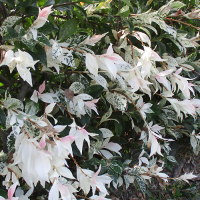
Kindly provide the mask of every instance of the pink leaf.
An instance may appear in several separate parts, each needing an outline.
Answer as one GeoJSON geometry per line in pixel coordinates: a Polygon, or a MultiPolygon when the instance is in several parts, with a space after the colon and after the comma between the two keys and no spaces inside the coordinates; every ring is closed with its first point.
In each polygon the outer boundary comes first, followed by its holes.
{"type": "Polygon", "coordinates": [[[82,43],[84,44],[93,46],[104,37],[107,33],[105,33],[101,35],[93,35],[90,39],[89,37],[85,39],[82,43]]]}
{"type": "Polygon", "coordinates": [[[8,200],[11,200],[15,192],[16,188],[16,186],[19,184],[17,182],[13,184],[8,190],[8,200]]]}
{"type": "Polygon", "coordinates": [[[42,17],[47,19],[49,15],[52,11],[51,12],[52,5],[47,7],[46,7],[41,10],[39,7],[39,13],[38,18],[41,18],[42,17]]]}
{"type": "Polygon", "coordinates": [[[43,149],[45,148],[46,144],[46,135],[44,134],[41,139],[39,143],[40,148],[43,149]]]}
{"type": "Polygon", "coordinates": [[[74,138],[76,137],[70,135],[60,138],[61,142],[65,143],[68,142],[72,142],[76,139],[74,138]]]}
{"type": "Polygon", "coordinates": [[[93,99],[93,100],[85,102],[85,105],[96,112],[98,115],[98,111],[97,111],[95,103],[97,103],[99,99],[93,99]]]}
{"type": "Polygon", "coordinates": [[[45,80],[39,87],[39,93],[42,94],[44,92],[45,88],[45,80]]]}
{"type": "Polygon", "coordinates": [[[183,68],[180,68],[174,73],[178,75],[181,73],[182,69],[183,68]]]}

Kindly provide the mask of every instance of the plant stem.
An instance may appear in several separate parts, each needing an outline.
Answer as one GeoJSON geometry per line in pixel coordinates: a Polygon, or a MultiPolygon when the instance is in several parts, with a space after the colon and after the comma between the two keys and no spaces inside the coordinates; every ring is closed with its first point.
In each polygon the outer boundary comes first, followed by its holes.
{"type": "Polygon", "coordinates": [[[183,24],[190,27],[195,29],[200,30],[200,27],[197,27],[191,24],[184,22],[180,20],[174,19],[168,17],[164,18],[169,21],[177,22],[178,23],[183,24]]]}

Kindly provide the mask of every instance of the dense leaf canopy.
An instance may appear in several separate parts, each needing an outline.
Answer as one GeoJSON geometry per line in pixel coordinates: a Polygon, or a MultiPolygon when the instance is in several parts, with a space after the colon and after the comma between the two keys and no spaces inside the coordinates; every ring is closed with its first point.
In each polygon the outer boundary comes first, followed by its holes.
{"type": "MultiPolygon", "coordinates": [[[[195,169],[172,172],[174,166],[180,165],[181,160],[175,156],[174,149],[182,145],[187,149],[191,149],[196,157],[200,150],[200,60],[199,47],[200,15],[199,0],[166,1],[101,0],[83,0],[79,1],[71,0],[0,0],[0,139],[0,200],[26,200],[30,199],[67,200],[83,199],[98,200],[105,200],[114,198],[116,190],[121,191],[132,187],[139,198],[144,199],[156,198],[151,191],[151,185],[160,188],[169,187],[175,182],[188,182],[199,178],[195,169]]],[[[159,197],[168,198],[164,194],[159,197]]]]}

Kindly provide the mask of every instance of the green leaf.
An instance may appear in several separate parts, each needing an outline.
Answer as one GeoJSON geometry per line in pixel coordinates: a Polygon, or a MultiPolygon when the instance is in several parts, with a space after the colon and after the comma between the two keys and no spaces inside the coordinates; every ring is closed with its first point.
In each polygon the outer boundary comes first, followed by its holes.
{"type": "Polygon", "coordinates": [[[16,5],[15,4],[15,0],[1,0],[0,2],[2,2],[8,4],[10,6],[16,5]]]}
{"type": "Polygon", "coordinates": [[[79,82],[73,82],[69,88],[72,92],[73,91],[74,94],[77,94],[83,92],[83,91],[85,88],[83,84],[79,82]]]}
{"type": "Polygon", "coordinates": [[[43,34],[39,34],[37,40],[38,38],[38,41],[42,44],[40,45],[44,45],[51,46],[51,45],[48,38],[43,34]]]}
{"type": "Polygon", "coordinates": [[[104,0],[80,0],[80,2],[83,2],[88,4],[97,3],[102,1],[104,0]]]}
{"type": "Polygon", "coordinates": [[[138,177],[137,175],[135,179],[142,193],[145,194],[146,190],[146,186],[143,178],[139,176],[138,177]]]}
{"type": "Polygon", "coordinates": [[[6,124],[6,117],[5,113],[1,108],[0,111],[0,125],[5,126],[6,124]]]}
{"type": "Polygon", "coordinates": [[[11,27],[19,20],[21,19],[21,17],[15,16],[10,16],[8,17],[3,21],[2,26],[11,27]]]}
{"type": "Polygon", "coordinates": [[[148,0],[146,4],[146,6],[150,6],[153,2],[153,0],[148,0]]]}
{"type": "Polygon", "coordinates": [[[117,181],[117,180],[122,173],[123,172],[123,168],[122,168],[121,164],[116,161],[112,161],[111,165],[110,165],[108,170],[108,174],[111,175],[114,180],[117,181]]]}
{"type": "Polygon", "coordinates": [[[60,28],[59,34],[59,38],[60,40],[64,40],[68,38],[74,34],[76,33],[78,27],[78,23],[76,19],[71,19],[67,21],[63,24],[62,25],[60,28]]]}
{"type": "Polygon", "coordinates": [[[169,6],[173,9],[179,9],[187,5],[179,1],[176,1],[174,2],[169,6]]]}
{"type": "Polygon", "coordinates": [[[122,0],[127,6],[132,7],[132,5],[130,1],[131,0],[122,0]]]}
{"type": "Polygon", "coordinates": [[[115,131],[114,131],[115,135],[120,136],[122,134],[122,131],[123,131],[122,124],[119,121],[114,122],[115,131]],[[117,122],[117,123],[116,122],[117,122]]]}
{"type": "Polygon", "coordinates": [[[25,108],[25,112],[30,115],[36,115],[38,113],[39,109],[39,104],[36,103],[32,101],[30,101],[26,103],[25,108]]]}
{"type": "Polygon", "coordinates": [[[107,92],[106,95],[106,99],[112,106],[113,104],[114,109],[120,110],[120,111],[124,112],[127,108],[127,101],[126,97],[118,93],[114,92],[115,93],[107,92]]]}
{"type": "Polygon", "coordinates": [[[176,163],[177,162],[174,156],[167,156],[167,161],[168,159],[171,163],[172,162],[176,163]]]}
{"type": "Polygon", "coordinates": [[[112,0],[106,0],[105,2],[101,2],[96,8],[96,12],[98,10],[104,9],[106,9],[110,8],[110,2],[111,4],[112,0]]]}
{"type": "Polygon", "coordinates": [[[5,39],[3,40],[9,40],[14,39],[18,37],[18,33],[15,31],[16,30],[11,27],[7,27],[7,32],[5,32],[5,34],[3,38],[5,39]]]}
{"type": "Polygon", "coordinates": [[[112,113],[112,108],[111,105],[108,111],[108,112],[105,113],[101,119],[100,123],[98,124],[100,124],[108,120],[109,116],[110,117],[112,113]]]}
{"type": "Polygon", "coordinates": [[[38,14],[39,9],[35,6],[27,6],[25,9],[25,13],[30,16],[30,15],[37,16],[38,14]]]}
{"type": "Polygon", "coordinates": [[[44,7],[49,6],[55,4],[55,1],[53,0],[39,0],[38,3],[39,8],[40,7],[44,7]]]}
{"type": "Polygon", "coordinates": [[[197,52],[195,52],[191,53],[188,57],[188,61],[192,62],[195,61],[195,60],[197,56],[197,52]]]}
{"type": "Polygon", "coordinates": [[[18,109],[23,110],[24,107],[22,102],[19,100],[15,98],[8,98],[8,99],[4,101],[4,105],[6,109],[14,109],[12,110],[18,109]]]}
{"type": "Polygon", "coordinates": [[[0,189],[0,196],[4,197],[5,199],[7,195],[7,192],[5,191],[6,190],[0,189]]]}
{"type": "Polygon", "coordinates": [[[33,58],[36,60],[40,60],[41,63],[45,65],[47,65],[46,54],[45,50],[44,49],[41,45],[36,45],[36,50],[33,54],[33,58]]]}
{"type": "Polygon", "coordinates": [[[122,7],[119,12],[118,15],[122,14],[128,11],[129,11],[129,6],[127,5],[123,7],[122,7]]]}
{"type": "Polygon", "coordinates": [[[102,86],[98,85],[94,85],[90,86],[87,90],[86,93],[90,95],[94,98],[99,98],[100,97],[102,92],[104,88],[102,86]]]}
{"type": "MultiPolygon", "coordinates": [[[[30,40],[26,40],[26,39],[22,37],[21,40],[21,41],[23,43],[23,47],[25,45],[26,48],[29,48],[27,49],[34,52],[35,50],[36,52],[36,47],[35,49],[36,44],[37,44],[35,40],[31,39],[30,40]]],[[[20,44],[18,43],[19,46],[21,44],[22,45],[20,42],[20,44]]],[[[16,43],[15,44],[16,46],[16,43]]]]}

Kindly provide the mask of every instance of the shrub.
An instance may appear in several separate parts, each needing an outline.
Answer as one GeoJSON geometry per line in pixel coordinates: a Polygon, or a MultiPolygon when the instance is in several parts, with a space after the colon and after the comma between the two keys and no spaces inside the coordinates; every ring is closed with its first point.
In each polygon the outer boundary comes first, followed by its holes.
{"type": "Polygon", "coordinates": [[[119,188],[124,185],[127,189],[130,184],[135,184],[137,190],[142,192],[144,198],[147,194],[147,186],[153,178],[163,185],[173,181],[188,181],[196,177],[192,171],[175,177],[169,177],[166,166],[177,161],[171,153],[171,144],[175,145],[182,138],[186,138],[187,146],[191,145],[196,156],[200,149],[200,137],[199,133],[200,121],[198,117],[200,113],[199,86],[199,67],[198,36],[200,12],[197,6],[198,2],[189,2],[171,1],[165,4],[161,2],[145,1],[133,3],[129,0],[116,1],[112,0],[100,1],[85,0],[79,1],[62,1],[26,0],[22,1],[8,0],[0,0],[1,22],[0,33],[1,37],[0,86],[0,117],[1,135],[0,173],[2,177],[2,187],[0,199],[18,200],[37,199],[62,200],[79,199],[104,200],[110,198],[110,188],[119,188]]]}

